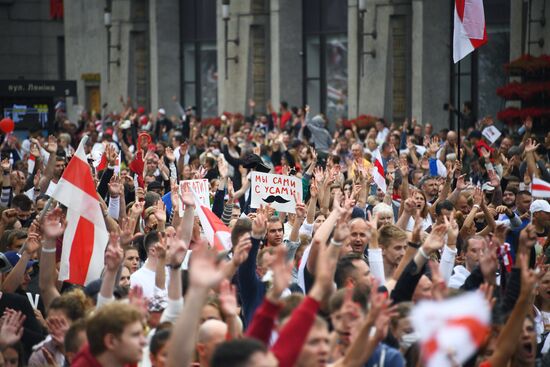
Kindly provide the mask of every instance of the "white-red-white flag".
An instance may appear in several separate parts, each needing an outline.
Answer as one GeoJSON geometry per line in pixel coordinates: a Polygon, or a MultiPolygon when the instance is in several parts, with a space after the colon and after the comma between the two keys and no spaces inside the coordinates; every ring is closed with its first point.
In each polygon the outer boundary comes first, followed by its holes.
{"type": "Polygon", "coordinates": [[[455,0],[454,19],[453,50],[453,58],[455,64],[479,47],[487,43],[487,36],[483,4],[483,0],[455,0]]]}
{"type": "Polygon", "coordinates": [[[378,149],[373,152],[372,158],[373,160],[373,167],[372,169],[373,179],[377,186],[385,193],[387,189],[385,177],[385,173],[383,165],[381,156],[378,149]]]}
{"type": "Polygon", "coordinates": [[[28,173],[29,175],[33,173],[34,171],[35,166],[36,162],[36,158],[31,154],[30,154],[27,160],[28,168],[28,173]]]}
{"type": "Polygon", "coordinates": [[[195,212],[198,216],[206,237],[211,246],[218,252],[230,250],[232,246],[231,241],[231,231],[216,214],[213,213],[211,209],[204,205],[196,191],[190,185],[190,190],[193,194],[195,202],[195,212]]]}
{"type": "Polygon", "coordinates": [[[467,293],[444,301],[422,301],[411,311],[411,318],[414,329],[420,340],[423,358],[427,367],[450,367],[460,365],[466,361],[479,349],[480,345],[484,342],[489,331],[490,317],[490,306],[481,291],[467,293]]]}
{"type": "Polygon", "coordinates": [[[100,278],[104,263],[104,253],[109,238],[96,190],[90,167],[87,161],[84,147],[88,137],[84,136],[75,154],[69,162],[51,197],[67,207],[67,227],[64,233],[59,280],[66,281],[74,284],[85,285],[94,280],[100,278]]]}
{"type": "Polygon", "coordinates": [[[532,183],[531,188],[532,196],[535,197],[546,198],[550,197],[550,183],[547,182],[538,178],[534,177],[532,183]]]}

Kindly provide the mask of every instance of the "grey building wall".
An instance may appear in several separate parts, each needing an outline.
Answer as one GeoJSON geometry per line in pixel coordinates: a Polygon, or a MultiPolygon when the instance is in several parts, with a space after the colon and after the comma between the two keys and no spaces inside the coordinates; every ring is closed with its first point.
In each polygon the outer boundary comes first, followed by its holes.
{"type": "MultiPolygon", "coordinates": [[[[171,114],[176,112],[170,98],[179,94],[182,81],[181,69],[180,0],[114,0],[112,14],[113,24],[110,29],[112,44],[121,44],[121,49],[111,49],[111,60],[119,60],[121,65],[107,64],[107,31],[103,23],[103,1],[72,0],[65,2],[65,19],[67,78],[79,80],[79,97],[83,98],[86,84],[81,77],[83,73],[99,73],[101,77],[102,100],[116,106],[120,95],[146,99],[148,109],[154,110],[162,106],[171,114]],[[147,11],[144,17],[136,17],[136,12],[142,3],[147,3],[147,11]]],[[[358,55],[358,18],[357,0],[348,0],[348,116],[352,118],[360,114],[367,113],[392,119],[395,90],[394,66],[395,18],[406,19],[407,34],[405,38],[407,58],[405,77],[406,115],[422,122],[431,122],[437,128],[448,127],[449,117],[441,106],[450,100],[451,1],[405,0],[379,0],[366,2],[368,7],[363,22],[364,32],[371,33],[376,30],[377,37],[365,36],[363,40],[363,51],[376,51],[376,57],[369,55],[363,56],[364,74],[360,71],[358,55]]],[[[270,100],[276,109],[280,100],[286,100],[292,105],[300,105],[303,101],[303,28],[302,0],[231,0],[228,27],[228,39],[240,39],[238,44],[229,42],[228,57],[238,57],[238,62],[229,61],[227,79],[225,69],[225,24],[221,17],[221,0],[217,0],[218,111],[236,111],[248,113],[247,102],[250,97],[257,101],[257,111],[264,110],[264,103],[270,100]]],[[[510,50],[510,57],[514,58],[522,54],[522,34],[525,30],[522,0],[512,0],[510,50]]],[[[533,36],[538,32],[548,39],[549,27],[534,25],[533,36]]],[[[543,0],[533,0],[533,9],[540,7],[543,0]]],[[[547,39],[541,52],[545,52],[550,45],[547,39]]],[[[545,11],[549,17],[550,6],[546,6],[545,11]]]]}
{"type": "Polygon", "coordinates": [[[168,115],[177,113],[171,96],[179,95],[181,75],[181,70],[180,47],[181,49],[179,26],[180,9],[178,0],[150,0],[150,62],[151,85],[151,110],[156,111],[161,107],[165,109],[168,115]]]}
{"type": "Polygon", "coordinates": [[[86,82],[81,78],[85,74],[99,74],[101,80],[94,83],[100,85],[101,96],[104,96],[107,90],[107,85],[103,83],[107,73],[107,35],[103,20],[103,9],[105,4],[98,1],[91,2],[84,0],[64,1],[64,10],[65,18],[64,22],[65,40],[66,70],[67,79],[76,80],[78,99],[67,104],[67,111],[71,120],[75,121],[77,117],[77,106],[86,107],[86,82]]]}
{"type": "Polygon", "coordinates": [[[20,77],[27,79],[59,79],[63,77],[62,65],[63,61],[59,56],[63,54],[58,49],[64,33],[62,20],[50,20],[50,1],[24,0],[11,1],[7,0],[1,0],[0,5],[0,79],[16,79],[20,77]]]}

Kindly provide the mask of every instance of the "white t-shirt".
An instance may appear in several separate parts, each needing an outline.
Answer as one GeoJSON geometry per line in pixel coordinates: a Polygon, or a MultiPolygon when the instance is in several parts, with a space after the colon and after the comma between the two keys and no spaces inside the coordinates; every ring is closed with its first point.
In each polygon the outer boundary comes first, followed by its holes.
{"type": "Polygon", "coordinates": [[[166,291],[168,285],[169,279],[169,271],[170,270],[166,269],[165,278],[166,283],[164,291],[160,289],[155,286],[155,271],[150,270],[145,266],[147,262],[144,265],[130,276],[130,286],[133,287],[136,285],[142,286],[144,297],[150,299],[157,295],[164,295],[166,291]]]}
{"type": "MultiPolygon", "coordinates": [[[[432,217],[428,214],[426,218],[422,218],[422,231],[426,231],[429,227],[433,225],[432,217]]],[[[414,218],[411,215],[407,224],[406,230],[410,232],[412,232],[414,228],[415,222],[414,218]]]]}

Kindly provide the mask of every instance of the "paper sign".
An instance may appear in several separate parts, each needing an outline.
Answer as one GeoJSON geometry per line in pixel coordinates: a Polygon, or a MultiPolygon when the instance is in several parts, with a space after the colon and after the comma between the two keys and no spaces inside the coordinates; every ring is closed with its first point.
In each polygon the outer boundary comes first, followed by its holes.
{"type": "MultiPolygon", "coordinates": [[[[209,187],[210,187],[208,179],[197,179],[193,180],[186,180],[180,181],[179,186],[180,199],[183,197],[183,193],[190,192],[190,187],[192,187],[199,197],[202,204],[209,208],[210,208],[210,196],[209,187]]],[[[180,206],[180,216],[183,216],[183,201],[180,206]]]]}
{"type": "Polygon", "coordinates": [[[501,132],[494,126],[489,126],[482,131],[482,135],[492,144],[501,136],[501,132]]]}
{"type": "Polygon", "coordinates": [[[302,181],[297,177],[257,172],[252,172],[251,177],[251,208],[258,208],[262,205],[264,206],[269,205],[277,211],[289,213],[295,213],[295,196],[302,201],[302,181]]]}

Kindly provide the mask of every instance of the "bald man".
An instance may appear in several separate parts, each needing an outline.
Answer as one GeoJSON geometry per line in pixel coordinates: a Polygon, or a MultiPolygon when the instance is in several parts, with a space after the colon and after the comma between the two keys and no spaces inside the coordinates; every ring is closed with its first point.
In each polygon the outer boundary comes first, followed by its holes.
{"type": "Polygon", "coordinates": [[[227,335],[228,329],[227,325],[223,322],[215,319],[211,319],[204,322],[199,328],[196,347],[199,358],[200,367],[210,367],[210,361],[215,350],[218,345],[225,341],[227,335]]]}

